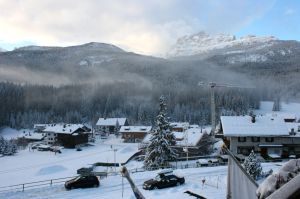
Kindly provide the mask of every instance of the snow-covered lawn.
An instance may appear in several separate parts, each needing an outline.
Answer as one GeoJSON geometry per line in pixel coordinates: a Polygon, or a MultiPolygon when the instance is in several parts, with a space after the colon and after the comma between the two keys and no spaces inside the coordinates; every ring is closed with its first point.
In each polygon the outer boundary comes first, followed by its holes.
{"type": "Polygon", "coordinates": [[[96,162],[114,162],[114,153],[113,149],[117,149],[116,154],[116,162],[121,163],[126,162],[132,155],[138,151],[138,144],[123,143],[120,139],[109,138],[103,142],[99,141],[92,146],[82,148],[82,151],[77,151],[74,149],[61,149],[62,153],[60,154],[48,151],[29,151],[28,149],[19,151],[16,155],[0,157],[0,186],[4,186],[17,184],[48,179],[67,177],[77,175],[76,172],[78,168],[89,166],[96,162]]]}

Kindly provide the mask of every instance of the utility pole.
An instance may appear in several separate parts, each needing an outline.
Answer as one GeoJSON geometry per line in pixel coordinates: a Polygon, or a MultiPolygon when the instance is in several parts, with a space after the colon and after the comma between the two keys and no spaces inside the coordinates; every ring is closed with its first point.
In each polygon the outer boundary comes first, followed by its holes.
{"type": "Polygon", "coordinates": [[[116,156],[117,149],[113,149],[114,153],[114,167],[115,169],[114,169],[116,173],[116,156]]]}

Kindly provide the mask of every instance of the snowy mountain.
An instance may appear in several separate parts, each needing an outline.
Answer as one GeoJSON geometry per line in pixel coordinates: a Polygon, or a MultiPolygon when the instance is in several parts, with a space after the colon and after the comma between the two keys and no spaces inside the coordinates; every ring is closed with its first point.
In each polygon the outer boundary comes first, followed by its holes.
{"type": "MultiPolygon", "coordinates": [[[[237,38],[233,35],[226,34],[222,34],[210,35],[204,32],[200,32],[200,33],[189,36],[185,36],[178,39],[176,43],[167,54],[168,57],[174,57],[187,56],[199,54],[209,53],[215,51],[215,50],[240,48],[238,52],[244,52],[248,50],[248,48],[260,49],[272,46],[278,39],[272,36],[268,37],[259,37],[252,35],[244,36],[246,37],[237,38]]],[[[227,53],[231,53],[230,51],[227,53]]]]}
{"type": "Polygon", "coordinates": [[[15,82],[54,85],[81,83],[122,81],[139,81],[144,85],[151,87],[153,83],[160,86],[163,85],[177,85],[191,87],[197,84],[198,81],[217,81],[234,84],[243,84],[247,78],[256,83],[260,80],[268,80],[272,81],[269,85],[275,86],[275,83],[283,81],[287,83],[294,96],[299,92],[292,91],[300,86],[299,78],[300,48],[300,42],[280,40],[273,37],[264,37],[248,36],[237,39],[235,36],[223,34],[212,36],[202,32],[196,35],[181,37],[175,46],[169,53],[170,58],[166,59],[141,55],[125,51],[118,47],[110,44],[92,42],[78,46],[60,47],[29,46],[16,49],[16,50],[4,52],[0,54],[0,68],[2,72],[0,75],[0,80],[15,82]]]}

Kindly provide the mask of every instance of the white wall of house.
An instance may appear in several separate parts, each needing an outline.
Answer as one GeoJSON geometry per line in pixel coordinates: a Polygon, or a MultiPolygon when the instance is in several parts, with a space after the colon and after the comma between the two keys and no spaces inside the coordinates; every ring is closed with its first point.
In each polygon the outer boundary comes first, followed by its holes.
{"type": "Polygon", "coordinates": [[[45,132],[46,134],[46,136],[44,140],[45,144],[51,145],[55,143],[53,142],[55,142],[57,138],[57,134],[53,132],[45,132]]]}
{"type": "Polygon", "coordinates": [[[241,142],[238,137],[230,137],[230,150],[235,154],[239,154],[238,149],[238,147],[245,147],[243,148],[249,147],[253,147],[255,151],[260,151],[261,147],[258,146],[261,145],[270,145],[268,152],[271,153],[271,151],[274,151],[274,153],[279,150],[275,149],[278,147],[271,147],[271,145],[287,145],[300,144],[300,137],[273,137],[273,141],[272,142],[268,142],[266,141],[266,137],[260,137],[260,138],[259,142],[254,142],[252,141],[252,137],[242,137],[247,140],[244,141],[246,142],[241,142]]]}

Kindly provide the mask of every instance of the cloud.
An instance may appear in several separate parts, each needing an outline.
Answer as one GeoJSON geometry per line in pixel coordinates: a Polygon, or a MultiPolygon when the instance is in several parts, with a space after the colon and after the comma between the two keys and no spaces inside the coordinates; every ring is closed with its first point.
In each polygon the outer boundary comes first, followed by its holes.
{"type": "Polygon", "coordinates": [[[145,54],[157,54],[165,52],[171,44],[175,42],[177,38],[184,35],[191,34],[204,30],[210,32],[220,32],[233,33],[265,13],[273,5],[272,1],[250,0],[233,0],[227,1],[217,0],[213,1],[199,0],[154,0],[150,1],[130,0],[116,0],[112,1],[98,0],[75,1],[71,0],[26,0],[22,1],[16,0],[0,0],[0,39],[8,43],[13,42],[29,41],[42,45],[72,45],[95,41],[115,44],[127,50],[145,54]]]}

